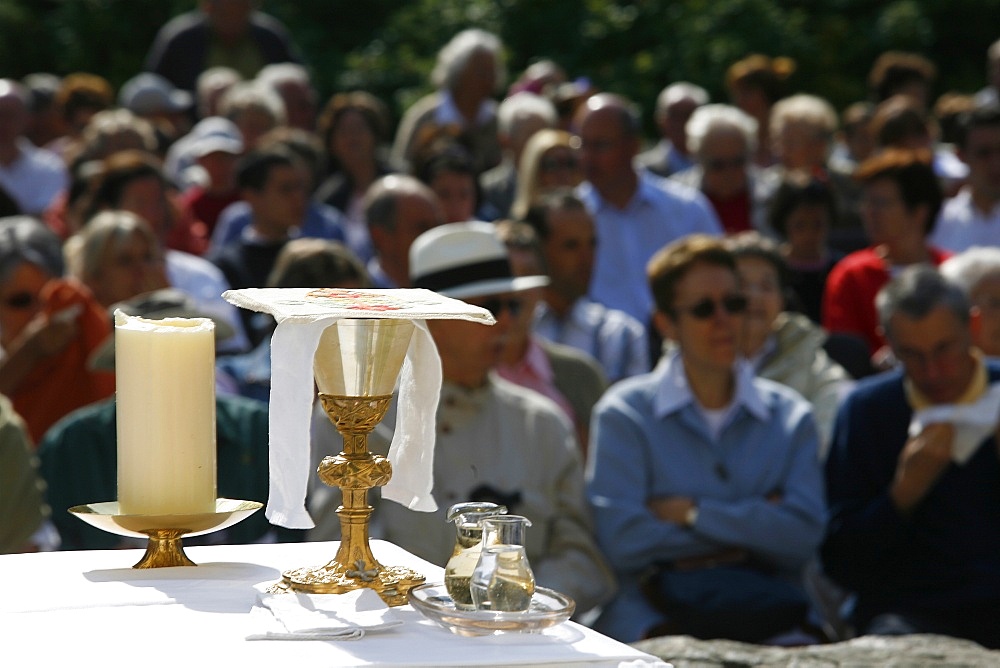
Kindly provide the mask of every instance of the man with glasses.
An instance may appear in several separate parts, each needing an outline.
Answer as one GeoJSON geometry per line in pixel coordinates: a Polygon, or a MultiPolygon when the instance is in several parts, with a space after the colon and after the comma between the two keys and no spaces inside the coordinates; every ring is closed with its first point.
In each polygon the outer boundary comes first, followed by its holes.
{"type": "Polygon", "coordinates": [[[766,173],[752,163],[751,156],[755,154],[757,139],[757,121],[733,105],[711,104],[697,108],[687,126],[688,143],[696,162],[692,168],[673,175],[672,179],[701,191],[709,201],[727,235],[755,229],[770,237],[776,236],[767,223],[767,207],[776,186],[774,175],[765,178],[766,173]]]}
{"type": "Polygon", "coordinates": [[[654,322],[661,334],[677,344],[651,373],[627,379],[610,388],[596,407],[592,428],[587,492],[594,514],[599,544],[618,574],[621,592],[604,610],[595,628],[626,643],[666,633],[762,642],[792,630],[804,622],[809,605],[797,579],[822,539],[825,517],[817,433],[810,405],[792,390],[756,376],[739,354],[748,301],[742,292],[734,256],[718,238],[693,234],[660,250],[648,264],[649,283],[657,304],[654,322]]]}
{"type": "Polygon", "coordinates": [[[967,183],[956,196],[945,202],[930,238],[931,243],[951,252],[960,252],[974,246],[1000,246],[1000,103],[994,105],[977,108],[963,115],[960,120],[959,131],[958,157],[969,167],[969,173],[967,183]]]}
{"type": "Polygon", "coordinates": [[[827,575],[858,595],[851,620],[859,632],[874,634],[936,633],[968,638],[994,649],[1000,646],[1000,463],[996,433],[1000,401],[1000,366],[985,360],[971,342],[976,319],[962,290],[927,265],[908,268],[879,292],[877,304],[883,329],[901,368],[860,382],[840,409],[825,470],[831,519],[822,555],[827,575]]]}
{"type": "Polygon", "coordinates": [[[638,115],[630,102],[616,95],[598,94],[587,99],[574,115],[574,124],[581,141],[581,159],[586,179],[578,191],[593,215],[600,240],[590,292],[593,298],[609,307],[623,310],[643,323],[648,323],[653,310],[653,301],[644,274],[644,266],[656,250],[685,235],[695,233],[721,234],[722,230],[710,205],[697,190],[647,174],[633,164],[640,145],[640,124],[638,115]]]}
{"type": "MultiPolygon", "coordinates": [[[[446,517],[449,506],[466,501],[488,501],[504,504],[510,514],[524,515],[533,523],[527,534],[526,550],[538,584],[567,594],[576,601],[578,614],[606,601],[614,591],[614,581],[595,543],[583,493],[583,474],[580,451],[569,420],[551,399],[497,377],[495,371],[526,292],[546,283],[544,276],[513,276],[506,250],[491,224],[481,222],[449,223],[425,232],[414,241],[410,251],[411,284],[491,310],[497,322],[492,326],[458,320],[432,320],[427,323],[441,359],[443,381],[436,417],[433,494],[439,509],[433,513],[416,512],[394,503],[381,503],[377,515],[382,537],[431,562],[444,566],[454,549],[455,533],[446,517]]],[[[309,539],[334,539],[334,512],[339,500],[325,492],[323,501],[314,497],[309,509],[317,524],[309,539]]],[[[394,405],[370,439],[371,448],[387,447],[396,409],[394,405]]],[[[325,420],[325,435],[335,439],[329,420],[325,420]]]]}

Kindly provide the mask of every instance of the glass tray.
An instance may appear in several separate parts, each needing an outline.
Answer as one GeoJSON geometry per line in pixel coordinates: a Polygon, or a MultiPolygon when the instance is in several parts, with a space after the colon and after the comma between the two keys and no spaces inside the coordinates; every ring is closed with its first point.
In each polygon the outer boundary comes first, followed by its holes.
{"type": "Polygon", "coordinates": [[[421,585],[409,591],[409,603],[426,617],[456,634],[466,636],[491,635],[505,633],[534,633],[563,622],[570,618],[576,607],[572,598],[547,588],[536,587],[529,610],[521,612],[464,611],[456,608],[443,583],[421,585]]]}

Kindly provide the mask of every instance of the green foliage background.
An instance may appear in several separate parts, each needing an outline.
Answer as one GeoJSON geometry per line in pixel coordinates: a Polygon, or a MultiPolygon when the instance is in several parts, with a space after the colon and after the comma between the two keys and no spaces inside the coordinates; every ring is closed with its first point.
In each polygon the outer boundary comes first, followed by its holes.
{"type": "MultiPolygon", "coordinates": [[[[750,52],[793,57],[799,64],[793,88],[826,96],[839,108],[865,96],[865,76],[875,56],[888,49],[919,51],[940,67],[937,94],[947,91],[975,92],[985,83],[985,48],[1000,35],[1000,0],[360,0],[263,0],[262,8],[282,20],[290,29],[312,69],[322,96],[344,89],[364,88],[384,98],[397,113],[429,88],[427,76],[439,47],[461,28],[476,26],[498,33],[507,45],[509,70],[514,74],[539,57],[555,58],[574,76],[588,76],[600,87],[627,95],[649,112],[658,91],[668,82],[685,78],[706,86],[717,100],[724,100],[723,75],[728,64],[750,52]]],[[[80,70],[101,74],[117,86],[139,70],[156,30],[172,16],[195,6],[193,0],[0,0],[0,74],[16,78],[37,70],[64,74],[80,70]]]]}

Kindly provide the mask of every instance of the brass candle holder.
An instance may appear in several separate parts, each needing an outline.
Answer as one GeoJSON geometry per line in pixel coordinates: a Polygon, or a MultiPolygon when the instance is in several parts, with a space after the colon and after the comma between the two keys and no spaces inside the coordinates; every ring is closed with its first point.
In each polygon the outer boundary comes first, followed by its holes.
{"type": "Polygon", "coordinates": [[[408,568],[382,565],[373,556],[369,543],[369,523],[373,509],[368,503],[367,494],[370,489],[385,485],[392,477],[392,467],[387,458],[368,451],[367,436],[385,416],[414,328],[411,321],[394,319],[342,319],[327,328],[321,337],[314,361],[314,371],[322,406],[344,440],[343,450],[336,456],[325,458],[317,470],[324,484],[340,488],[343,504],[336,511],[340,522],[342,538],[335,558],[323,566],[297,568],[284,572],[281,586],[305,593],[344,593],[361,588],[373,588],[389,606],[406,604],[409,590],[425,581],[424,576],[408,568]]]}
{"type": "Polygon", "coordinates": [[[163,515],[129,515],[120,513],[118,502],[91,503],[70,508],[69,512],[94,527],[121,536],[148,539],[145,554],[132,568],[139,569],[197,565],[184,554],[182,538],[186,536],[196,536],[222,530],[245,519],[262,507],[260,502],[217,498],[214,513],[163,515]]]}

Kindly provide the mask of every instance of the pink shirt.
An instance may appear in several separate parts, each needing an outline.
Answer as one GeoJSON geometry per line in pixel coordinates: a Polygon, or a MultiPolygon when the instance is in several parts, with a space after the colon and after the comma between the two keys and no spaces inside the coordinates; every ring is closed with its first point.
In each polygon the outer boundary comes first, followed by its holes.
{"type": "Polygon", "coordinates": [[[566,398],[554,385],[554,372],[544,351],[534,338],[530,338],[526,354],[519,360],[512,364],[499,364],[496,370],[501,377],[508,381],[535,391],[554,401],[570,420],[573,424],[577,423],[575,413],[566,398]]]}

